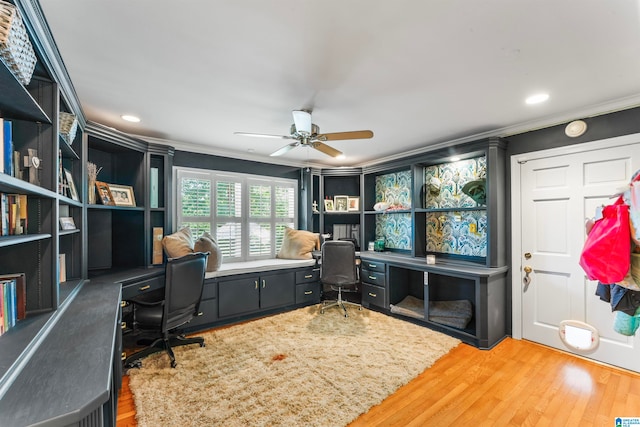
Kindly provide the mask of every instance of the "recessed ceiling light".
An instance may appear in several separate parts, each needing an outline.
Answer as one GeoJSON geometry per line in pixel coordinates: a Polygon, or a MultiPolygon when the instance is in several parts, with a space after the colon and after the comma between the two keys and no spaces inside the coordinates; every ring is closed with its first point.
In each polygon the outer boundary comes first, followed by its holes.
{"type": "Polygon", "coordinates": [[[549,94],[545,93],[539,93],[541,94],[536,94],[529,97],[525,100],[526,104],[531,105],[541,103],[547,101],[549,98],[549,94]]]}
{"type": "Polygon", "coordinates": [[[141,120],[139,117],[131,115],[122,115],[121,118],[126,121],[134,123],[137,123],[141,121],[141,120]]]}

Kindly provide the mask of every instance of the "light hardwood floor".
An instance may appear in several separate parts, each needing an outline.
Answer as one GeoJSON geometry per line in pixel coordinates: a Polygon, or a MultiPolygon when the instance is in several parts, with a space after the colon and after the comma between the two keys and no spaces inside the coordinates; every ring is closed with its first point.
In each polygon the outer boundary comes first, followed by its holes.
{"type": "MultiPolygon", "coordinates": [[[[614,417],[640,417],[640,375],[593,362],[526,341],[515,340],[508,338],[488,352],[461,344],[408,384],[353,422],[349,427],[372,426],[614,426],[614,417]]],[[[118,404],[117,427],[136,427],[134,402],[125,376],[118,404]]]]}

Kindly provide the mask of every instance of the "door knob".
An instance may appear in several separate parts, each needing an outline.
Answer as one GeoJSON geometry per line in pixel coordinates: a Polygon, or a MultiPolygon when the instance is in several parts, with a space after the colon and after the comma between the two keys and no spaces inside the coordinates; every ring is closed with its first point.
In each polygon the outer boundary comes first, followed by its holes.
{"type": "Polygon", "coordinates": [[[527,276],[529,274],[533,271],[532,268],[533,267],[527,266],[526,266],[525,265],[524,270],[527,276]]]}

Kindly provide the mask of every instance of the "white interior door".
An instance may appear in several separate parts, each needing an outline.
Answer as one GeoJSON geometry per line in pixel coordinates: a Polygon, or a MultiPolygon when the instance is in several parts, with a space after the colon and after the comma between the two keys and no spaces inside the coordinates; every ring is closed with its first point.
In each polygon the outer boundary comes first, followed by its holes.
{"type": "Polygon", "coordinates": [[[606,363],[636,371],[640,370],[640,340],[616,333],[613,328],[614,315],[609,304],[602,301],[595,294],[597,282],[588,280],[578,262],[585,238],[584,219],[593,216],[597,206],[612,203],[611,195],[627,185],[632,175],[640,166],[640,143],[611,147],[598,147],[581,152],[543,154],[537,159],[534,154],[524,161],[512,162],[518,165],[520,174],[520,224],[514,228],[519,230],[520,252],[517,259],[514,243],[514,296],[521,298],[521,333],[523,338],[556,348],[582,355],[606,363]],[[561,321],[576,320],[592,326],[599,334],[600,342],[596,348],[587,352],[573,349],[561,340],[559,330],[561,321]],[[530,282],[527,286],[525,267],[531,267],[530,282]]]}

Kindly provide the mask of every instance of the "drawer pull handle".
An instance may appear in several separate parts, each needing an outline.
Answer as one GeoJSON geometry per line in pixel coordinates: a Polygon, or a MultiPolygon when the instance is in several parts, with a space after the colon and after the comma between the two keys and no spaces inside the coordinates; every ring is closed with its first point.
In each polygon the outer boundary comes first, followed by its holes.
{"type": "Polygon", "coordinates": [[[309,295],[313,294],[313,291],[309,290],[310,291],[305,291],[304,293],[305,295],[309,295]]]}
{"type": "Polygon", "coordinates": [[[254,282],[255,284],[255,288],[257,291],[258,287],[258,281],[256,280],[254,282]]]}
{"type": "Polygon", "coordinates": [[[369,264],[369,267],[371,268],[375,268],[378,266],[375,264],[369,264]]]}
{"type": "Polygon", "coordinates": [[[198,311],[197,316],[202,316],[203,314],[203,312],[199,312],[198,311]]]}
{"type": "Polygon", "coordinates": [[[121,301],[121,307],[123,308],[127,306],[128,305],[127,301],[121,301]]]}
{"type": "Polygon", "coordinates": [[[264,278],[262,281],[262,288],[264,289],[266,286],[266,281],[264,278]]]}
{"type": "Polygon", "coordinates": [[[305,275],[304,277],[305,279],[309,279],[313,277],[313,275],[305,275]]]}
{"type": "Polygon", "coordinates": [[[369,296],[373,297],[373,298],[377,297],[377,294],[376,294],[369,292],[369,296]]]}
{"type": "Polygon", "coordinates": [[[149,285],[145,285],[147,286],[143,286],[139,288],[139,291],[144,291],[150,288],[151,286],[149,285]]]}
{"type": "Polygon", "coordinates": [[[125,360],[127,357],[126,352],[122,352],[121,355],[121,360],[125,360]]]}
{"type": "Polygon", "coordinates": [[[375,282],[376,278],[375,276],[369,276],[368,277],[370,280],[374,280],[375,282]]]}
{"type": "Polygon", "coordinates": [[[127,326],[126,322],[121,322],[121,329],[126,329],[127,327],[127,326]]]}

